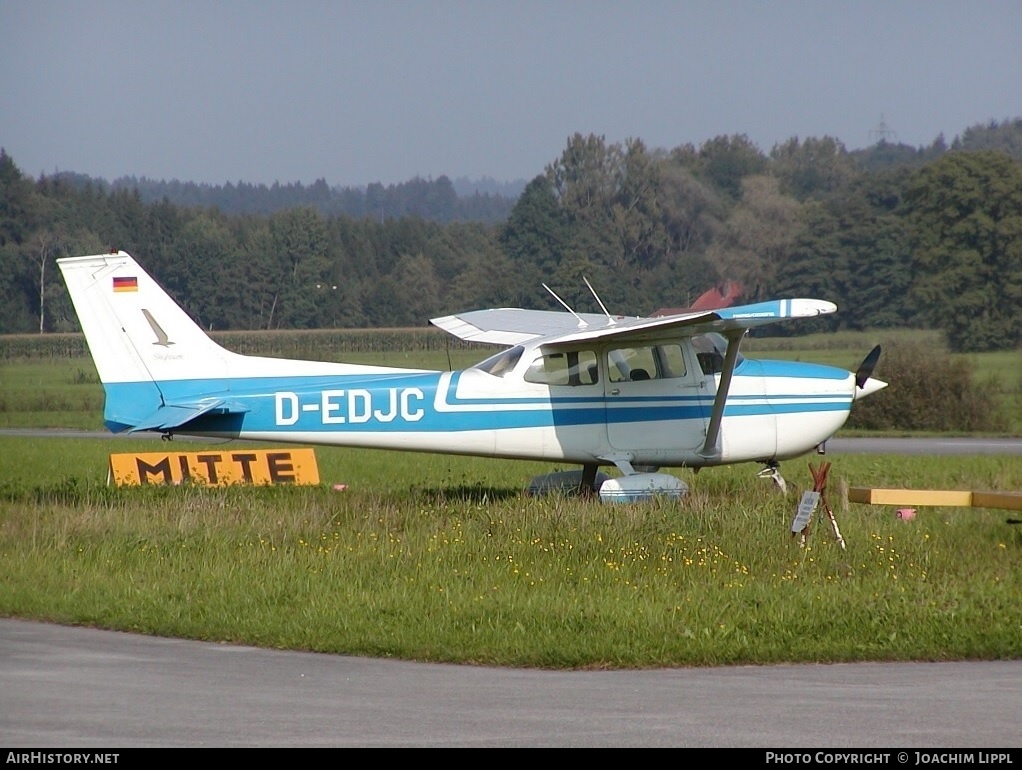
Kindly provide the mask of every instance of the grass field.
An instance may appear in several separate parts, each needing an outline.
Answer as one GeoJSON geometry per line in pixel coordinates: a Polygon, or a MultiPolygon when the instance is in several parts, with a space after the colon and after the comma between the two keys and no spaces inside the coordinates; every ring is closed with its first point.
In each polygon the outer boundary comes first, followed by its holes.
{"type": "Polygon", "coordinates": [[[107,487],[106,459],[111,451],[160,450],[160,442],[113,439],[39,439],[0,436],[0,614],[159,635],[358,655],[527,667],[608,668],[814,661],[992,659],[1022,656],[1022,528],[1006,524],[1004,510],[924,508],[913,522],[898,519],[891,508],[845,503],[847,485],[1022,490],[1022,465],[1014,458],[924,458],[847,456],[833,461],[828,494],[847,547],[841,548],[820,511],[804,546],[790,531],[800,495],[812,482],[807,465],[797,460],[781,465],[792,489],[784,497],[749,466],[678,473],[692,488],[684,501],[615,506],[573,499],[525,497],[521,491],[531,474],[552,469],[530,463],[337,449],[317,450],[323,485],[305,488],[107,487]]]}
{"type": "MultiPolygon", "coordinates": [[[[110,452],[192,450],[191,442],[112,438],[39,438],[0,436],[0,614],[176,637],[380,657],[545,668],[630,668],[814,661],[999,659],[1022,657],[1022,527],[1009,525],[1007,511],[942,507],[920,509],[916,520],[900,520],[891,507],[848,504],[848,486],[1022,490],[1022,464],[1014,457],[925,458],[890,456],[833,456],[827,493],[846,544],[843,549],[819,511],[804,544],[790,532],[801,493],[812,485],[808,457],[781,464],[790,492],[783,496],[750,465],[676,474],[692,488],[685,499],[618,506],[562,497],[530,498],[521,492],[532,475],[561,469],[550,465],[435,455],[318,448],[322,484],[310,487],[205,488],[196,486],[119,488],[105,484],[110,452]]],[[[6,358],[0,374],[0,416],[6,426],[101,427],[102,393],[89,359],[65,355],[6,358]]],[[[750,350],[852,366],[870,345],[785,349],[750,339],[750,350]]],[[[448,369],[447,350],[394,352],[354,351],[345,359],[448,369]]],[[[451,350],[451,364],[458,367],[481,357],[477,351],[451,350]]]]}

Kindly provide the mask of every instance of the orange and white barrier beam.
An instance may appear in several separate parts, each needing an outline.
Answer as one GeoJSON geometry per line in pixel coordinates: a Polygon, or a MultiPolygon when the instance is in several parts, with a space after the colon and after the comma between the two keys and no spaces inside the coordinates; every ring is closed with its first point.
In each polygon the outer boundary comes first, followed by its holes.
{"type": "Polygon", "coordinates": [[[1010,492],[939,490],[920,490],[852,487],[848,489],[847,498],[849,502],[879,505],[970,507],[1022,510],[1022,492],[1010,492]]]}

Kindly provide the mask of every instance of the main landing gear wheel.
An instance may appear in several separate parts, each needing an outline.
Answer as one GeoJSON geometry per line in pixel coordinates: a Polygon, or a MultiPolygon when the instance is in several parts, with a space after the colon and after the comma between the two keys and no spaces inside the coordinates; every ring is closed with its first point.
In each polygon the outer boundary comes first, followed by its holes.
{"type": "Polygon", "coordinates": [[[598,466],[595,464],[584,464],[582,470],[579,492],[584,497],[592,497],[598,493],[597,479],[598,466]]]}

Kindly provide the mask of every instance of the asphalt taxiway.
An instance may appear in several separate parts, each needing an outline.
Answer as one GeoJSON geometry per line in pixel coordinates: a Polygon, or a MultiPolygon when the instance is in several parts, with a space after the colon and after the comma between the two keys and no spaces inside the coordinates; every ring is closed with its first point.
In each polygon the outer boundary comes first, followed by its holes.
{"type": "Polygon", "coordinates": [[[612,671],[547,671],[435,664],[259,649],[0,618],[0,745],[11,748],[254,747],[756,747],[766,749],[1006,748],[1022,746],[1022,661],[792,665],[612,671]]]}

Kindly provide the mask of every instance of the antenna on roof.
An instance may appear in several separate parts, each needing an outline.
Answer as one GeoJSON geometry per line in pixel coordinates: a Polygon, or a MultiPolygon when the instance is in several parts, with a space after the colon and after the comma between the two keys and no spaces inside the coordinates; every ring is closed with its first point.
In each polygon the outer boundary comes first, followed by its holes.
{"type": "Polygon", "coordinates": [[[547,284],[543,283],[542,286],[570,313],[579,321],[579,327],[586,327],[588,324],[557,295],[547,284]]]}
{"type": "Polygon", "coordinates": [[[613,325],[616,323],[614,319],[610,314],[599,296],[586,277],[583,275],[583,279],[587,286],[608,319],[608,325],[613,325]]]}

